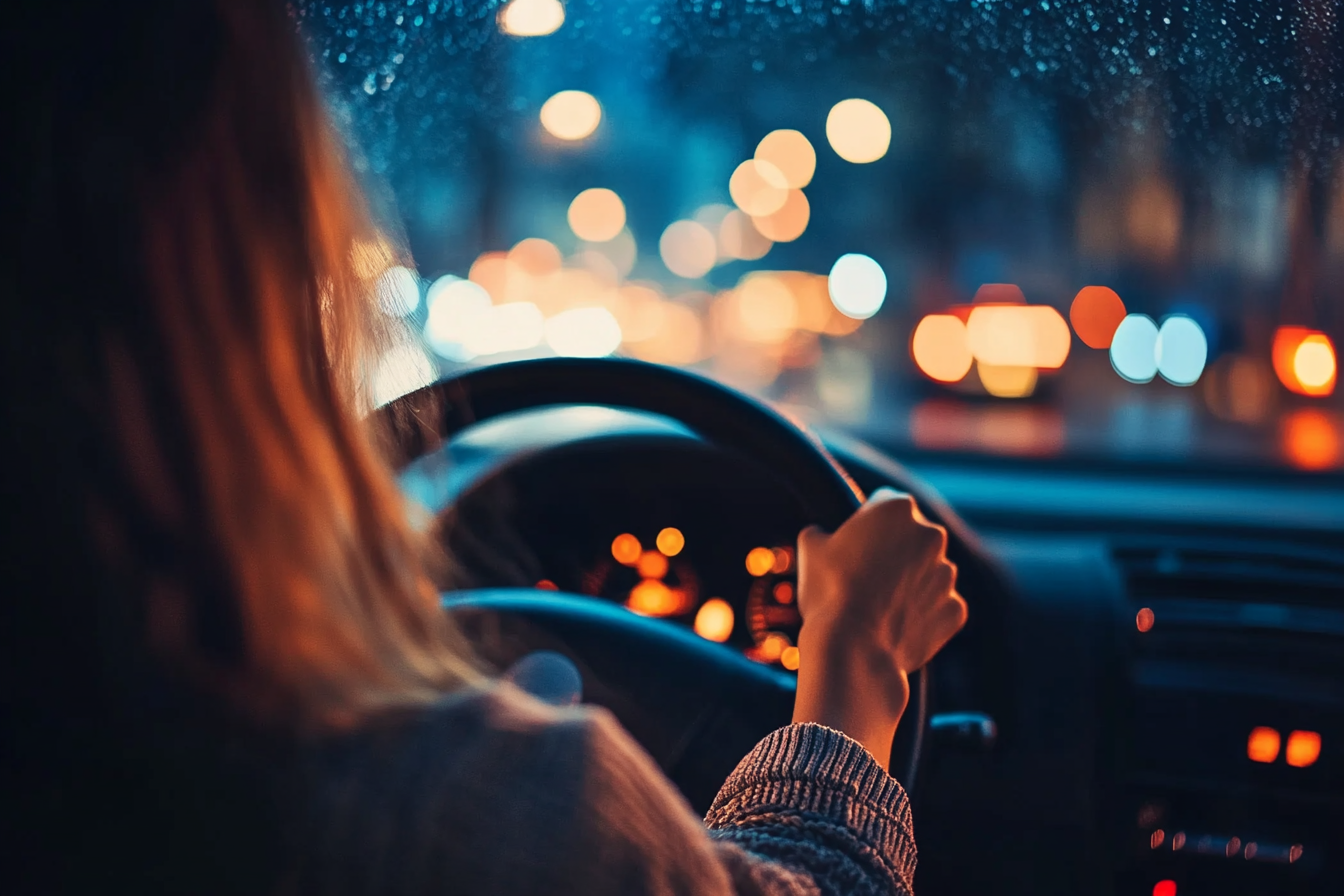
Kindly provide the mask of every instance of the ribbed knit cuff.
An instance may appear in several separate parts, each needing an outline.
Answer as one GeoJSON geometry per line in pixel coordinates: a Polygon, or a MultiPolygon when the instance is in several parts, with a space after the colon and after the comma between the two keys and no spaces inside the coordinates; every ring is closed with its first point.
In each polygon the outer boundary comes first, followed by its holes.
{"type": "Polygon", "coordinates": [[[852,831],[867,847],[877,851],[909,890],[917,860],[908,799],[901,785],[884,770],[861,744],[840,732],[812,722],[781,727],[763,739],[738,765],[719,792],[705,819],[711,830],[739,827],[745,819],[784,812],[798,812],[822,816],[852,831]]]}

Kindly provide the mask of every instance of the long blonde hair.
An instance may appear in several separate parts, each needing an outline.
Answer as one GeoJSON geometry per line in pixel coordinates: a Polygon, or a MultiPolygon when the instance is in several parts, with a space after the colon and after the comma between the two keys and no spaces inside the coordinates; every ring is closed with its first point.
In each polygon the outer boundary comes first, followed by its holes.
{"type": "MultiPolygon", "coordinates": [[[[373,228],[320,100],[294,23],[275,0],[197,0],[181,4],[149,4],[157,42],[162,109],[138,109],[132,88],[75,83],[84,101],[34,125],[51,145],[48,159],[33,159],[55,196],[31,190],[34,239],[70,240],[100,224],[108,229],[86,260],[101,267],[97,297],[65,295],[81,307],[73,325],[38,309],[19,323],[32,328],[25,352],[47,345],[60,372],[43,382],[26,367],[11,372],[27,379],[12,389],[45,389],[50,419],[98,433],[97,446],[78,460],[77,515],[86,537],[88,566],[104,583],[97,598],[125,604],[97,610],[126,621],[144,651],[122,645],[103,653],[160,669],[167,679],[268,724],[345,725],[381,707],[420,703],[476,677],[466,649],[445,620],[426,571],[426,546],[408,524],[402,497],[364,422],[369,370],[405,334],[376,306],[371,275],[395,260],[373,228]],[[76,220],[43,217],[38,202],[56,203],[68,192],[76,220]],[[74,195],[91,168],[118,184],[96,183],[92,196],[74,195]],[[63,143],[80,126],[85,147],[63,143]]],[[[30,279],[20,283],[20,300],[39,301],[30,279]]]]}

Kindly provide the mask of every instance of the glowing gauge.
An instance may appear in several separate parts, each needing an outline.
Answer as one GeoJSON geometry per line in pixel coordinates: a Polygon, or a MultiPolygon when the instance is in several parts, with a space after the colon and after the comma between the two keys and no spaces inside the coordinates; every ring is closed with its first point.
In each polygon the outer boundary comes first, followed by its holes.
{"type": "MultiPolygon", "coordinates": [[[[622,533],[615,538],[606,552],[580,574],[579,589],[581,593],[619,603],[637,614],[653,617],[684,617],[694,612],[700,604],[700,583],[693,567],[679,558],[670,557],[661,550],[645,550],[638,537],[630,533],[622,533]]],[[[664,530],[658,535],[663,548],[671,547],[669,531],[681,535],[675,530],[664,530]]]]}
{"type": "Polygon", "coordinates": [[[744,616],[753,645],[744,652],[747,657],[758,662],[780,665],[787,669],[796,670],[799,658],[795,642],[802,620],[797,607],[794,553],[791,546],[755,549],[748,554],[747,567],[753,578],[746,604],[744,616]]]}

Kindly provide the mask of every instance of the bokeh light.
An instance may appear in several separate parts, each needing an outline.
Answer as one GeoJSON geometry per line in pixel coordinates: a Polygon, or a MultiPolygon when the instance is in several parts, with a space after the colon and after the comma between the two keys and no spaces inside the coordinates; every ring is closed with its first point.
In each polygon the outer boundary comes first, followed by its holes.
{"type": "Polygon", "coordinates": [[[599,125],[602,115],[601,105],[591,94],[578,90],[565,90],[552,95],[543,105],[540,111],[540,122],[547,132],[558,139],[566,141],[579,141],[591,135],[599,125]]]}
{"type": "Polygon", "coordinates": [[[780,661],[785,650],[792,646],[786,636],[777,632],[769,632],[755,650],[755,655],[759,660],[769,663],[780,661]]]}
{"type": "Polygon", "coordinates": [[[673,589],[657,579],[644,579],[632,589],[625,606],[636,614],[653,617],[663,617],[677,615],[689,609],[687,595],[680,589],[673,589]]]}
{"type": "Polygon", "coordinates": [[[787,180],[781,171],[770,162],[752,159],[743,162],[734,170],[729,183],[729,192],[735,204],[745,213],[754,217],[770,215],[782,208],[788,198],[789,186],[787,180]]]}
{"type": "Polygon", "coordinates": [[[636,342],[628,331],[626,337],[629,351],[636,357],[650,362],[675,365],[689,365],[701,360],[705,353],[705,338],[703,324],[694,310],[681,304],[663,301],[655,297],[656,303],[650,306],[651,314],[637,314],[636,319],[643,323],[651,319],[655,326],[636,342]]]}
{"type": "Polygon", "coordinates": [[[663,555],[670,557],[678,555],[685,548],[685,539],[683,533],[675,527],[666,527],[660,531],[656,537],[656,547],[663,555]]]}
{"type": "Polygon", "coordinates": [[[405,316],[411,314],[418,308],[420,300],[420,282],[415,272],[403,266],[393,266],[384,271],[375,282],[375,293],[382,311],[391,316],[405,316]]]}
{"type": "Polygon", "coordinates": [[[1114,334],[1110,348],[1110,357],[1113,367],[1122,378],[1133,383],[1145,383],[1151,381],[1157,373],[1156,348],[1158,328],[1152,318],[1142,314],[1129,314],[1122,321],[1114,334]]]}
{"type": "Polygon", "coordinates": [[[568,210],[568,221],[572,230],[580,239],[600,243],[615,239],[626,225],[626,211],[623,202],[614,191],[604,188],[590,188],[579,193],[571,203],[568,210]]]}
{"type": "Polygon", "coordinates": [[[708,273],[717,261],[718,249],[716,237],[707,227],[693,220],[681,220],[673,223],[664,230],[659,242],[659,251],[665,266],[675,275],[689,279],[698,279],[708,273]]]}
{"type": "Polygon", "coordinates": [[[986,392],[995,397],[1008,398],[1018,398],[1030,396],[1033,392],[1038,380],[1037,368],[1033,366],[996,365],[977,360],[976,365],[977,375],[986,392]]]}
{"type": "Polygon", "coordinates": [[[800,189],[790,189],[783,205],[772,214],[754,217],[753,222],[757,230],[768,239],[778,243],[790,242],[800,237],[805,231],[810,219],[810,204],[800,189]]]}
{"type": "Polygon", "coordinates": [[[1069,315],[1074,330],[1085,345],[1094,349],[1109,349],[1116,330],[1127,313],[1124,303],[1115,291],[1106,286],[1085,286],[1076,295],[1071,305],[1069,315]]]}
{"type": "Polygon", "coordinates": [[[545,339],[547,344],[557,355],[565,357],[602,357],[612,354],[619,348],[622,338],[620,324],[610,310],[604,307],[575,308],[560,312],[545,322],[545,339]]]}
{"type": "Polygon", "coordinates": [[[638,248],[634,236],[627,228],[623,228],[617,235],[610,240],[583,244],[585,251],[594,251],[609,260],[616,275],[621,278],[627,277],[633,269],[638,258],[638,248]]]}
{"type": "Polygon", "coordinates": [[[646,551],[642,553],[636,564],[636,569],[642,577],[650,579],[661,579],[668,573],[668,559],[664,554],[656,551],[646,551]]]}
{"type": "Polygon", "coordinates": [[[754,577],[759,577],[770,573],[775,563],[774,551],[767,547],[758,547],[753,549],[747,554],[745,563],[748,573],[754,577]]]}
{"type": "Polygon", "coordinates": [[[559,29],[565,20],[565,10],[563,4],[557,0],[513,0],[500,10],[498,20],[500,28],[504,33],[519,37],[532,37],[550,34],[559,29]]]}
{"type": "Polygon", "coordinates": [[[1146,607],[1142,607],[1136,614],[1136,628],[1140,633],[1145,633],[1151,630],[1155,622],[1155,615],[1153,609],[1146,607]]]}
{"type": "Polygon", "coordinates": [[[1304,339],[1293,354],[1293,371],[1298,381],[1311,395],[1328,395],[1333,389],[1337,373],[1337,366],[1333,347],[1328,337],[1322,334],[1311,334],[1304,339]]]}
{"type": "Polygon", "coordinates": [[[798,314],[796,298],[786,282],[769,272],[753,272],[743,277],[732,295],[733,316],[737,332],[748,341],[764,343],[778,343],[787,338],[796,325],[798,314]]]}
{"type": "Polygon", "coordinates": [[[728,212],[723,218],[719,228],[719,254],[721,258],[743,260],[757,260],[765,256],[773,246],[773,242],[761,234],[749,215],[735,209],[728,212]]]}
{"type": "Polygon", "coordinates": [[[949,383],[958,382],[966,376],[974,361],[970,351],[965,324],[958,316],[943,314],[930,314],[922,318],[912,334],[911,345],[912,357],[920,371],[935,381],[949,383]]]}
{"type": "Polygon", "coordinates": [[[970,350],[977,361],[1000,367],[1029,367],[1043,369],[1058,369],[1067,359],[1071,343],[1069,326],[1055,308],[1043,305],[980,305],[972,308],[967,321],[967,337],[970,350]]]}
{"type": "Polygon", "coordinates": [[[799,649],[795,646],[790,645],[782,649],[780,653],[779,661],[782,667],[793,672],[799,669],[800,663],[800,656],[799,649]]]}
{"type": "Polygon", "coordinates": [[[851,319],[863,320],[872,317],[882,306],[887,292],[887,278],[882,268],[873,258],[857,253],[844,254],[834,263],[828,278],[828,292],[836,308],[851,319]]]}
{"type": "Polygon", "coordinates": [[[841,158],[853,163],[871,163],[883,157],[887,152],[891,138],[891,124],[885,113],[870,101],[851,97],[834,105],[827,116],[826,127],[827,138],[832,148],[841,158]]]}
{"type": "Polygon", "coordinates": [[[1282,454],[1292,465],[1301,469],[1315,471],[1344,468],[1344,423],[1338,417],[1318,408],[1298,408],[1284,415],[1280,422],[1280,441],[1282,454]]]}
{"type": "Polygon", "coordinates": [[[477,353],[467,346],[469,336],[476,327],[476,319],[489,313],[492,304],[490,294],[478,283],[448,275],[437,279],[431,286],[427,294],[428,314],[423,333],[426,343],[437,354],[450,361],[463,362],[471,360],[477,353]]]}
{"type": "Polygon", "coordinates": [[[506,259],[531,276],[546,276],[561,269],[563,259],[559,249],[550,241],[539,238],[527,238],[518,243],[508,252],[506,259]]]}
{"type": "Polygon", "coordinates": [[[611,552],[613,557],[617,562],[627,566],[635,566],[644,551],[637,537],[629,533],[622,533],[615,538],[611,546],[611,552]]]}
{"type": "Polygon", "coordinates": [[[1333,392],[1337,376],[1337,358],[1330,338],[1319,331],[1297,326],[1281,326],[1276,331],[1271,350],[1272,365],[1280,381],[1288,389],[1297,394],[1313,397],[1327,396],[1333,392]]]}
{"type": "Polygon", "coordinates": [[[694,621],[694,631],[702,637],[713,642],[722,643],[728,640],[734,628],[735,615],[731,606],[721,598],[711,598],[704,603],[697,612],[694,621]]]}
{"type": "Polygon", "coordinates": [[[1154,348],[1154,355],[1158,372],[1166,381],[1179,386],[1189,386],[1194,384],[1202,374],[1207,360],[1208,346],[1205,334],[1196,321],[1185,315],[1176,314],[1166,318],[1159,329],[1154,348]]]}
{"type": "Polygon", "coordinates": [[[544,318],[539,308],[532,302],[514,302],[493,306],[467,319],[462,342],[468,352],[475,356],[521,351],[536,347],[542,342],[544,334],[544,318]]]}
{"type": "Polygon", "coordinates": [[[799,131],[787,129],[774,130],[760,141],[755,151],[754,158],[771,164],[782,173],[788,187],[795,189],[806,187],[812,181],[816,164],[816,153],[810,141],[799,131]]]}

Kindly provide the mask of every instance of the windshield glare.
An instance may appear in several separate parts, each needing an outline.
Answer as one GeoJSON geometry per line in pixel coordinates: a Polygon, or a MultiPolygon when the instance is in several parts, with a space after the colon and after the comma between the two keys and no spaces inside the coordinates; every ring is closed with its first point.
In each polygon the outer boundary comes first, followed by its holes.
{"type": "Polygon", "coordinates": [[[1317,470],[1344,469],[1344,416],[1335,368],[1344,308],[1344,175],[1340,170],[1342,40],[1335,2],[983,0],[747,0],[408,2],[296,4],[331,107],[390,239],[406,244],[415,265],[388,271],[379,291],[386,310],[411,322],[423,343],[386,359],[376,386],[383,400],[459,367],[539,355],[621,355],[692,367],[818,420],[906,450],[1257,463],[1317,470]]]}

